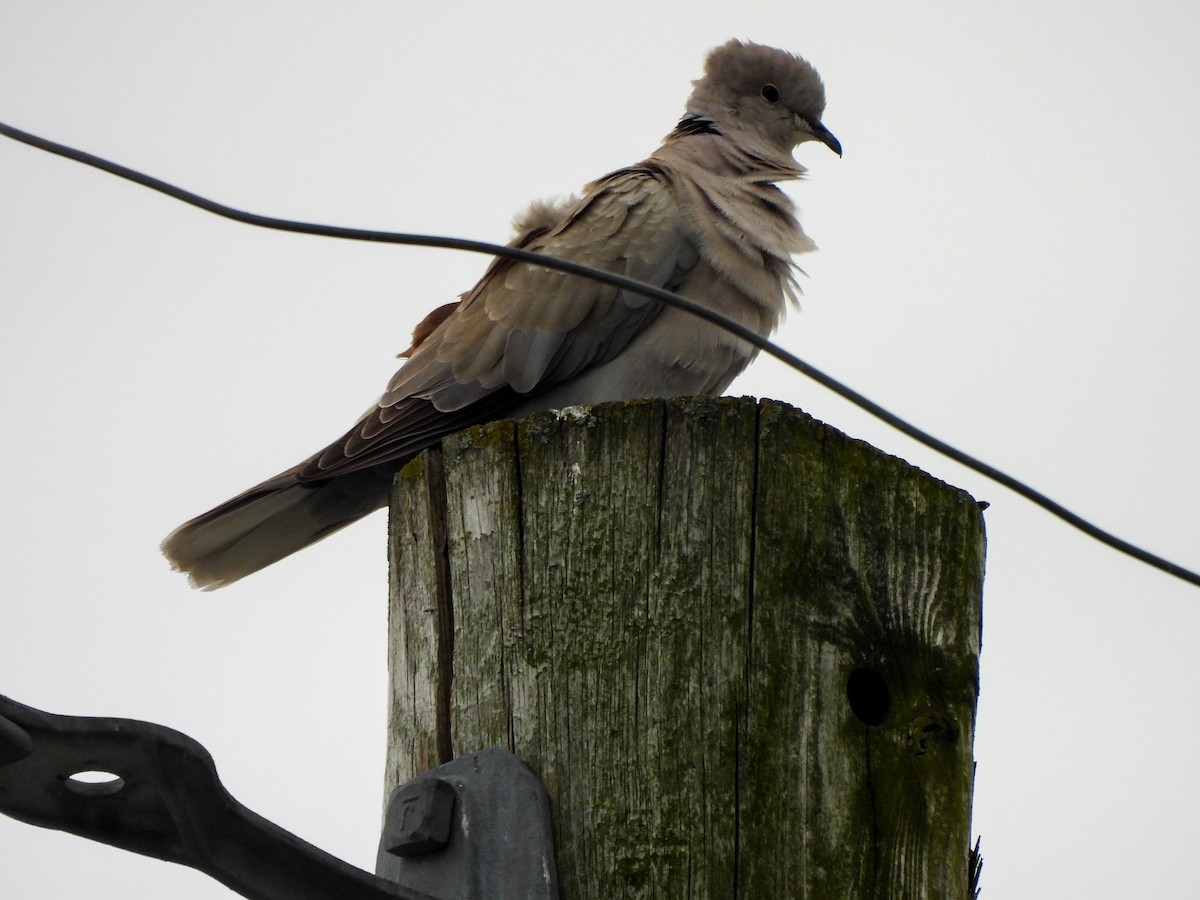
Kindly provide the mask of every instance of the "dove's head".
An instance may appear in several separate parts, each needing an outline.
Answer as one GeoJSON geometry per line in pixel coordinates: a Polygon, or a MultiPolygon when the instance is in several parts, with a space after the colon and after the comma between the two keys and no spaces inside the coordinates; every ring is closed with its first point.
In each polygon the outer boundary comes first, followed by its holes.
{"type": "Polygon", "coordinates": [[[824,86],[817,72],[808,62],[786,51],[734,39],[711,51],[707,58],[703,77],[693,82],[694,89],[687,105],[687,115],[709,121],[720,132],[732,136],[737,133],[766,141],[788,153],[801,143],[813,140],[819,141],[841,156],[841,144],[821,122],[825,104],[824,86]]]}

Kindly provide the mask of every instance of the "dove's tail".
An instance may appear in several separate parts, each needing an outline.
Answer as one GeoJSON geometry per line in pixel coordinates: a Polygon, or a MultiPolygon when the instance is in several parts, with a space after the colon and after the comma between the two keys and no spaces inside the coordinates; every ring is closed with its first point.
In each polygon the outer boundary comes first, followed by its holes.
{"type": "Polygon", "coordinates": [[[285,473],[181,525],[164,539],[161,549],[175,569],[188,575],[193,586],[206,590],[226,586],[324,538],[387,504],[391,471],[385,475],[368,470],[339,476],[328,481],[299,483],[285,473]]]}

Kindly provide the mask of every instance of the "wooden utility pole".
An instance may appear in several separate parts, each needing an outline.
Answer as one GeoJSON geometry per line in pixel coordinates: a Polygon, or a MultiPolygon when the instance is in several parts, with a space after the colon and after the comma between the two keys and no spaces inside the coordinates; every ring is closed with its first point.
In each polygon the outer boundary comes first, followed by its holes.
{"type": "Polygon", "coordinates": [[[563,898],[966,898],[984,543],[980,506],[964,493],[780,403],[719,397],[597,406],[473,428],[412,462],[396,480],[391,507],[391,713],[387,770],[388,788],[455,756],[499,744],[519,755],[544,782],[550,797],[563,898]]]}

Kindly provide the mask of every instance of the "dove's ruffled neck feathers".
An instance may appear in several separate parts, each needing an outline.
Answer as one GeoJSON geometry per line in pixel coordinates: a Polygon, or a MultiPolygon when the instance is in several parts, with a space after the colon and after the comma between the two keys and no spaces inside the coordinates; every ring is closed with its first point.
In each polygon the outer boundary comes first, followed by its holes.
{"type": "Polygon", "coordinates": [[[685,118],[645,164],[664,174],[674,189],[687,197],[680,208],[689,212],[686,227],[700,251],[713,267],[727,276],[761,307],[772,310],[772,327],[784,310],[781,300],[797,301],[799,292],[792,256],[817,249],[802,229],[792,200],[774,182],[803,178],[807,170],[786,153],[753,146],[704,125],[701,120],[685,118]]]}
{"type": "Polygon", "coordinates": [[[728,134],[709,118],[690,112],[682,118],[673,131],[666,136],[656,156],[677,156],[701,162],[717,174],[749,179],[763,183],[802,179],[808,170],[796,161],[791,153],[772,146],[768,141],[755,139],[753,135],[742,132],[728,134]]]}

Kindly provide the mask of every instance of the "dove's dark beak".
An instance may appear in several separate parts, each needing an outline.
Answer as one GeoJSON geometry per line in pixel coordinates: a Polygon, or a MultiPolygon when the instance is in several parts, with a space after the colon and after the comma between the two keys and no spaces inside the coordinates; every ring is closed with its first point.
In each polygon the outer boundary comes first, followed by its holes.
{"type": "Polygon", "coordinates": [[[840,157],[842,156],[842,148],[838,139],[819,121],[810,119],[805,119],[811,129],[815,139],[821,142],[840,157]]]}

